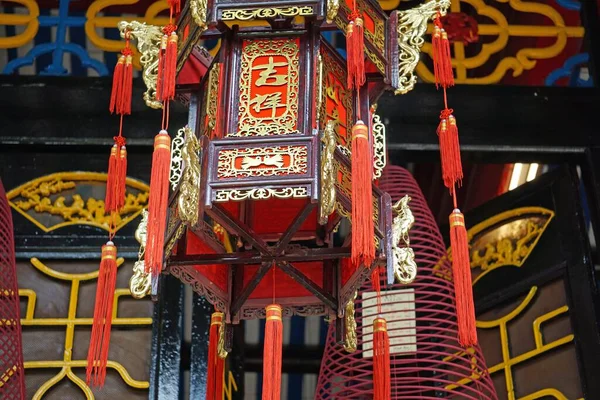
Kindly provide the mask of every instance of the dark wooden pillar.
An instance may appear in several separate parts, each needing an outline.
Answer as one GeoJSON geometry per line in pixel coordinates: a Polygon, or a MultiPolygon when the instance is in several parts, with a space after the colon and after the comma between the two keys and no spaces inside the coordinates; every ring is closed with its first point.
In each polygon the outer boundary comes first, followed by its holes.
{"type": "Polygon", "coordinates": [[[183,284],[175,277],[168,275],[162,275],[160,281],[160,294],[159,300],[155,305],[153,318],[152,353],[151,358],[149,400],[178,400],[182,394],[182,382],[181,359],[183,332],[183,317],[184,295],[183,284]]]}

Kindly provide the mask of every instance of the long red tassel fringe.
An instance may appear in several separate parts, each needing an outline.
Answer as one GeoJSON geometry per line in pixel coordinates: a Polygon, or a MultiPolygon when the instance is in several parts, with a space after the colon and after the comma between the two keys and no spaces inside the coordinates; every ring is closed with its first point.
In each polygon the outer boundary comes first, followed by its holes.
{"type": "Polygon", "coordinates": [[[391,399],[391,382],[390,359],[390,346],[386,320],[381,317],[374,319],[373,326],[374,337],[373,342],[373,389],[374,400],[387,400],[391,399]]]}
{"type": "Polygon", "coordinates": [[[450,234],[452,253],[452,262],[456,304],[458,325],[459,343],[465,347],[477,345],[476,319],[472,288],[472,282],[470,266],[470,256],[467,232],[464,217],[460,210],[455,209],[450,216],[450,234]]]}
{"type": "Polygon", "coordinates": [[[283,331],[282,318],[282,311],[281,306],[274,304],[266,307],[266,319],[264,344],[263,367],[263,391],[262,400],[280,400],[281,384],[282,348],[282,335],[283,331]]]}
{"type": "Polygon", "coordinates": [[[223,317],[223,313],[216,312],[211,315],[211,322],[209,334],[208,370],[207,379],[207,385],[206,400],[221,400],[223,391],[224,367],[224,360],[219,357],[218,352],[218,346],[219,332],[222,327],[223,317]]]}
{"type": "Polygon", "coordinates": [[[371,150],[368,137],[368,128],[362,121],[358,121],[352,129],[352,163],[351,167],[352,173],[352,244],[351,255],[352,261],[356,268],[361,266],[370,267],[375,258],[374,233],[372,187],[373,167],[371,155],[371,150]]]}
{"type": "Polygon", "coordinates": [[[436,85],[438,87],[448,88],[454,86],[454,78],[451,60],[451,56],[450,45],[446,31],[443,29],[441,21],[438,16],[434,21],[435,26],[432,41],[433,52],[434,70],[436,85]]]}
{"type": "Polygon", "coordinates": [[[150,186],[150,194],[148,206],[148,210],[147,241],[145,253],[145,262],[146,272],[150,272],[154,276],[158,275],[162,269],[164,250],[164,245],[168,200],[170,161],[170,138],[167,131],[163,130],[155,137],[150,186]]]}
{"type": "Polygon", "coordinates": [[[160,101],[168,101],[174,99],[175,95],[177,59],[177,49],[178,37],[174,30],[176,28],[172,25],[167,25],[163,30],[165,34],[161,42],[161,50],[159,56],[158,77],[159,75],[159,80],[157,84],[157,99],[160,101]]]}
{"type": "Polygon", "coordinates": [[[117,173],[118,153],[118,147],[115,143],[111,149],[110,153],[106,187],[105,200],[105,211],[109,213],[113,212],[117,210],[116,203],[117,183],[118,171],[117,173]]]}
{"type": "Polygon", "coordinates": [[[110,240],[106,245],[102,247],[102,256],[99,271],[92,327],[92,331],[88,353],[86,373],[86,377],[87,383],[96,386],[103,386],[105,381],[111,330],[117,267],[116,261],[117,255],[117,248],[110,240]]]}

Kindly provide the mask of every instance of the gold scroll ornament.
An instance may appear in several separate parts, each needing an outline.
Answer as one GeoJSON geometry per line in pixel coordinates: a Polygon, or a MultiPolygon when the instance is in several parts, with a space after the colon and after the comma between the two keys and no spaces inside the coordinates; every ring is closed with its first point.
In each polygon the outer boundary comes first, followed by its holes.
{"type": "Polygon", "coordinates": [[[337,171],[336,164],[334,160],[334,155],[336,147],[335,121],[329,120],[323,133],[322,139],[323,147],[321,158],[321,199],[319,224],[326,225],[329,216],[335,211],[336,195],[335,185],[337,177],[337,171]]]}
{"type": "Polygon", "coordinates": [[[357,297],[358,292],[355,292],[353,298],[349,300],[346,305],[344,319],[345,317],[345,327],[344,340],[343,344],[344,348],[348,353],[354,353],[357,349],[357,336],[356,332],[357,326],[355,318],[355,311],[354,302],[357,297]]]}
{"type": "Polygon", "coordinates": [[[192,18],[199,28],[203,31],[207,29],[207,0],[190,0],[189,5],[190,3],[190,10],[192,18]]]}
{"type": "Polygon", "coordinates": [[[130,289],[132,296],[136,299],[141,299],[150,293],[151,285],[151,277],[149,273],[146,273],[144,259],[147,234],[148,211],[145,208],[142,212],[142,219],[135,232],[134,236],[140,245],[138,253],[138,261],[135,262],[133,268],[133,274],[130,280],[130,289]]]}
{"type": "Polygon", "coordinates": [[[333,21],[336,17],[338,13],[340,4],[339,5],[339,0],[328,0],[327,3],[327,14],[326,19],[328,23],[332,23],[333,21]]]}
{"type": "Polygon", "coordinates": [[[251,9],[237,9],[223,10],[221,16],[221,20],[226,21],[246,21],[258,19],[265,19],[282,17],[286,18],[300,16],[310,16],[314,15],[314,10],[312,6],[294,6],[290,7],[274,7],[251,9]]]}
{"type": "Polygon", "coordinates": [[[381,178],[383,170],[387,164],[386,133],[386,129],[379,115],[375,114],[376,108],[376,104],[371,107],[373,115],[372,120],[373,144],[373,179],[376,180],[381,178]]]}
{"type": "Polygon", "coordinates": [[[181,156],[184,164],[184,169],[178,197],[178,206],[179,216],[182,222],[188,224],[193,227],[197,224],[199,218],[198,213],[201,168],[198,154],[200,147],[198,140],[193,132],[189,127],[185,127],[185,142],[182,148],[181,156]]]}
{"type": "Polygon", "coordinates": [[[445,15],[451,3],[451,0],[432,0],[417,7],[404,11],[398,13],[398,26],[397,31],[398,35],[399,57],[399,75],[398,88],[394,94],[405,94],[412,90],[417,81],[417,76],[414,72],[419,62],[420,50],[425,41],[424,36],[427,30],[429,20],[433,19],[437,15],[445,15]]]}
{"type": "Polygon", "coordinates": [[[411,199],[407,194],[392,207],[395,216],[392,223],[392,231],[394,266],[394,275],[397,281],[403,284],[409,284],[413,282],[416,277],[417,271],[417,266],[414,253],[410,245],[409,233],[415,221],[414,216],[408,205],[411,199]],[[401,240],[404,244],[404,248],[399,246],[401,240]]]}
{"type": "Polygon", "coordinates": [[[151,108],[158,109],[162,109],[162,103],[156,99],[156,89],[158,74],[158,70],[160,43],[163,36],[163,33],[160,27],[134,21],[122,21],[117,25],[122,37],[125,38],[126,32],[128,32],[132,39],[137,40],[137,50],[141,53],[140,62],[143,70],[142,77],[147,89],[143,96],[147,106],[151,108]]]}

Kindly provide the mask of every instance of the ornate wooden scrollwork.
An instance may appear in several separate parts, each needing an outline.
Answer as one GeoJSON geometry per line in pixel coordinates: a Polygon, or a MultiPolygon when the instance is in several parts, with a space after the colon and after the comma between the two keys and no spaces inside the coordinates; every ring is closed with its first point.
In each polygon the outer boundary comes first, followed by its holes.
{"type": "Polygon", "coordinates": [[[416,277],[417,271],[417,266],[414,253],[410,245],[409,233],[415,221],[414,216],[408,204],[412,199],[407,195],[394,204],[392,209],[395,216],[392,224],[394,267],[394,275],[397,281],[403,284],[409,284],[413,282],[416,277]],[[399,246],[400,241],[404,243],[404,247],[399,246]]]}
{"type": "Polygon", "coordinates": [[[379,115],[375,114],[376,107],[373,107],[372,131],[373,133],[373,168],[374,166],[373,179],[375,180],[379,179],[382,175],[383,170],[387,163],[387,159],[386,155],[387,151],[386,146],[386,129],[379,115]]]}
{"type": "Polygon", "coordinates": [[[162,103],[156,99],[156,87],[157,83],[160,43],[163,33],[160,27],[134,21],[122,21],[117,25],[122,37],[124,38],[127,31],[132,39],[137,40],[137,48],[141,55],[140,60],[143,70],[142,76],[147,89],[143,96],[147,106],[151,108],[158,109],[162,109],[162,103]]]}
{"type": "Polygon", "coordinates": [[[398,35],[399,57],[399,79],[398,88],[394,94],[405,94],[412,90],[417,81],[417,77],[414,72],[419,60],[420,49],[424,43],[424,35],[427,30],[428,21],[432,19],[438,14],[444,16],[450,6],[451,0],[432,0],[418,7],[398,13],[398,26],[397,31],[398,35]]]}

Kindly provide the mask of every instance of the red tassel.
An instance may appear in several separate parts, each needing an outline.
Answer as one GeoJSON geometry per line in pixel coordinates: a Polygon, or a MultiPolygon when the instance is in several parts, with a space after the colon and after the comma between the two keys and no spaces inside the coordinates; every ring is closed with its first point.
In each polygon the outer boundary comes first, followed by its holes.
{"type": "Polygon", "coordinates": [[[125,56],[125,63],[123,73],[123,78],[122,89],[120,97],[120,106],[117,112],[122,115],[130,115],[131,113],[132,92],[133,76],[132,54],[131,49],[127,48],[122,52],[125,56]]]}
{"type": "Polygon", "coordinates": [[[109,109],[111,113],[118,112],[118,104],[120,101],[122,94],[122,89],[126,58],[124,55],[121,55],[114,69],[112,87],[109,109]]]}
{"type": "Polygon", "coordinates": [[[221,400],[223,392],[224,366],[224,360],[219,357],[218,352],[219,331],[222,329],[223,313],[216,312],[211,315],[211,323],[209,337],[208,369],[207,380],[207,389],[206,400],[221,400]]]}
{"type": "Polygon", "coordinates": [[[106,245],[102,247],[102,256],[99,271],[91,338],[90,343],[87,360],[86,379],[88,384],[92,383],[95,386],[103,386],[105,381],[111,330],[117,267],[116,261],[117,255],[117,248],[110,240],[106,245]]]}
{"type": "Polygon", "coordinates": [[[171,9],[172,10],[173,10],[176,15],[180,13],[180,6],[181,8],[180,0],[168,0],[168,3],[171,9]]]}
{"type": "Polygon", "coordinates": [[[373,400],[387,400],[391,399],[391,383],[390,360],[390,347],[386,319],[379,317],[373,321],[373,385],[373,400]]]}
{"type": "Polygon", "coordinates": [[[437,131],[439,137],[440,149],[440,154],[444,184],[448,189],[452,189],[456,185],[460,186],[462,184],[463,174],[457,125],[456,120],[452,114],[453,109],[446,109],[442,111],[440,118],[440,124],[437,131]]]}
{"type": "Polygon", "coordinates": [[[282,320],[282,308],[278,305],[274,304],[266,307],[266,314],[265,337],[263,361],[263,391],[262,400],[280,400],[281,384],[282,342],[282,335],[283,331],[282,320]]]}
{"type": "Polygon", "coordinates": [[[146,272],[150,272],[154,276],[158,275],[162,270],[168,201],[170,161],[170,138],[167,131],[163,130],[155,137],[150,186],[150,194],[148,206],[149,215],[147,229],[147,241],[145,253],[145,260],[146,272]]]}
{"type": "Polygon", "coordinates": [[[364,58],[364,32],[363,21],[357,13],[350,14],[350,22],[347,26],[346,34],[347,66],[348,73],[347,78],[347,84],[349,89],[359,89],[366,81],[364,58]]]}
{"type": "Polygon", "coordinates": [[[163,100],[164,73],[165,63],[165,58],[168,40],[168,35],[164,34],[161,40],[161,44],[159,52],[159,58],[157,78],[156,97],[159,101],[163,100]]]}
{"type": "Polygon", "coordinates": [[[452,262],[455,292],[458,326],[459,343],[464,347],[472,346],[477,344],[476,319],[472,288],[472,282],[470,266],[470,257],[467,232],[466,230],[464,217],[460,210],[455,209],[450,216],[450,234],[452,254],[452,262]]]}
{"type": "Polygon", "coordinates": [[[450,49],[450,45],[446,31],[443,28],[439,17],[434,20],[435,26],[432,41],[433,52],[434,70],[436,83],[436,87],[448,88],[454,86],[454,78],[453,74],[451,53],[450,49]]]}
{"type": "Polygon", "coordinates": [[[105,198],[105,212],[110,213],[117,211],[116,202],[117,185],[118,175],[117,167],[118,155],[117,157],[118,148],[115,143],[111,149],[109,160],[109,164],[107,178],[105,198]]]}
{"type": "Polygon", "coordinates": [[[125,204],[126,185],[127,171],[127,154],[126,147],[123,145],[121,148],[118,160],[117,166],[118,176],[117,174],[116,193],[116,201],[117,211],[123,208],[125,204]]]}
{"type": "Polygon", "coordinates": [[[173,31],[174,27],[168,26],[164,29],[166,38],[164,36],[161,43],[161,51],[159,61],[159,76],[162,75],[160,82],[160,91],[157,90],[157,98],[161,101],[168,101],[174,99],[175,95],[177,56],[177,48],[178,38],[177,34],[173,31]]]}
{"type": "Polygon", "coordinates": [[[369,133],[367,127],[362,121],[358,121],[352,128],[352,244],[351,256],[352,261],[356,268],[361,266],[370,267],[375,258],[374,235],[372,187],[372,164],[371,151],[368,137],[369,133]]]}

